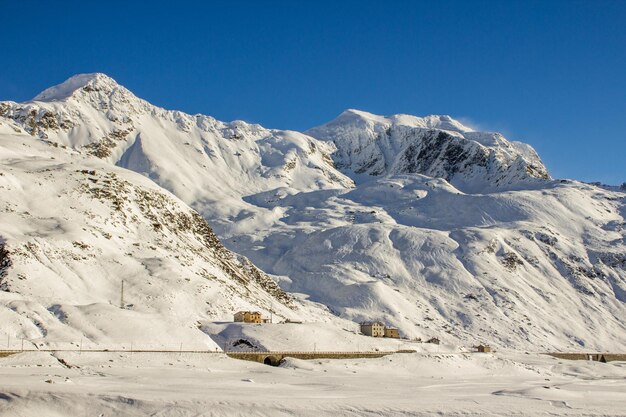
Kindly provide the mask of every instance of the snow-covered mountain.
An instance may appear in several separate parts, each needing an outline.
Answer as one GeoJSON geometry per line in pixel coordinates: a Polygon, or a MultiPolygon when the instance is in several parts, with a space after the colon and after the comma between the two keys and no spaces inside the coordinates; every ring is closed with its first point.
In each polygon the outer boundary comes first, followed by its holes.
{"type": "Polygon", "coordinates": [[[333,163],[329,156],[334,150],[333,145],[317,141],[298,132],[272,130],[239,121],[224,123],[207,116],[164,110],[134,96],[131,92],[103,74],[86,74],[73,77],[61,84],[46,90],[27,103],[0,102],[0,117],[12,119],[31,135],[73,148],[126,168],[145,174],[202,212],[204,205],[219,212],[221,218],[235,214],[229,207],[238,205],[241,196],[285,186],[300,190],[347,187],[353,183],[350,179],[333,169],[333,163]]]}
{"type": "MultiPolygon", "coordinates": [[[[302,133],[269,129],[239,121],[224,123],[207,116],[193,116],[152,106],[102,74],[79,75],[38,95],[34,100],[26,103],[0,102],[0,122],[15,135],[28,133],[55,150],[66,146],[71,156],[103,167],[114,164],[143,174],[200,212],[228,248],[245,256],[264,271],[275,276],[283,290],[301,294],[332,309],[339,316],[356,321],[378,317],[397,326],[408,336],[426,338],[434,336],[465,344],[483,341],[502,346],[537,350],[580,347],[607,350],[626,348],[626,207],[625,194],[573,181],[552,180],[534,150],[526,144],[511,142],[496,133],[475,132],[447,116],[418,117],[403,115],[384,117],[350,109],[326,125],[302,133]]],[[[313,317],[324,316],[305,302],[313,317]]]]}
{"type": "Polygon", "coordinates": [[[355,174],[366,174],[370,176],[417,173],[437,178],[443,178],[464,191],[481,192],[526,186],[539,183],[550,178],[544,165],[532,147],[520,142],[510,142],[498,133],[476,132],[447,116],[429,116],[424,118],[406,115],[384,117],[357,110],[348,110],[329,123],[304,132],[323,141],[332,141],[338,149],[335,158],[338,168],[349,170],[355,174]]]}

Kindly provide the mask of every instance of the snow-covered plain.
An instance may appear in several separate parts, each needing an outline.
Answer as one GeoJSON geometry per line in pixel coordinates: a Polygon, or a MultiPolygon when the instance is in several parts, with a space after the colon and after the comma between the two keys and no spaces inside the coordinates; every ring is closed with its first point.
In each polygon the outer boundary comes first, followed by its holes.
{"type": "Polygon", "coordinates": [[[626,363],[610,363],[563,361],[544,356],[520,354],[466,354],[432,353],[398,354],[377,359],[330,360],[326,359],[307,361],[288,359],[279,368],[231,359],[222,354],[59,353],[55,356],[45,353],[24,353],[0,359],[0,416],[14,417],[39,416],[247,416],[458,416],[623,416],[626,408],[626,363]]]}

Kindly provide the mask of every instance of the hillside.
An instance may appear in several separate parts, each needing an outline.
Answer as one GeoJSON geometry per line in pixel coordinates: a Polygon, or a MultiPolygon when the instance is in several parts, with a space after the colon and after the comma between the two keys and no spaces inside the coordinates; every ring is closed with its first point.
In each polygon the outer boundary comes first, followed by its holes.
{"type": "Polygon", "coordinates": [[[149,348],[175,347],[184,342],[188,348],[215,348],[215,343],[198,328],[202,320],[232,320],[232,313],[240,309],[259,309],[267,316],[273,314],[276,319],[314,317],[321,321],[329,320],[328,314],[294,298],[280,289],[273,280],[242,256],[233,253],[224,247],[203,218],[178,199],[143,176],[108,164],[49,142],[35,141],[28,135],[18,134],[5,122],[0,127],[0,206],[3,214],[1,223],[0,315],[4,334],[17,343],[23,338],[40,346],[68,347],[81,341],[118,348],[122,345],[149,348]]]}

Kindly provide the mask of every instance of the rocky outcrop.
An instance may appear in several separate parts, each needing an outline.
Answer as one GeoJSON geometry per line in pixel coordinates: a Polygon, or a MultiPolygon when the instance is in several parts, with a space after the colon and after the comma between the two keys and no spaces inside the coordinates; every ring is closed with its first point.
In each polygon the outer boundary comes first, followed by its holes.
{"type": "Polygon", "coordinates": [[[383,117],[349,109],[330,123],[307,131],[306,133],[321,140],[332,141],[338,149],[333,155],[336,166],[344,171],[377,176],[415,173],[445,179],[465,192],[480,192],[528,186],[550,178],[547,170],[533,149],[527,145],[508,141],[498,133],[475,132],[447,116],[429,116],[424,118],[402,115],[383,117]]]}

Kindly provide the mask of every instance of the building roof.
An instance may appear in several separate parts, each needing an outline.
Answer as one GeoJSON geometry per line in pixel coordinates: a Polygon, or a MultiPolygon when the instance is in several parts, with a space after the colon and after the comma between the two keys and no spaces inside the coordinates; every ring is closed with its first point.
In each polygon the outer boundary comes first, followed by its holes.
{"type": "Polygon", "coordinates": [[[359,325],[363,326],[370,326],[376,324],[384,326],[384,323],[383,323],[379,321],[367,321],[359,323],[361,324],[359,325]]]}

